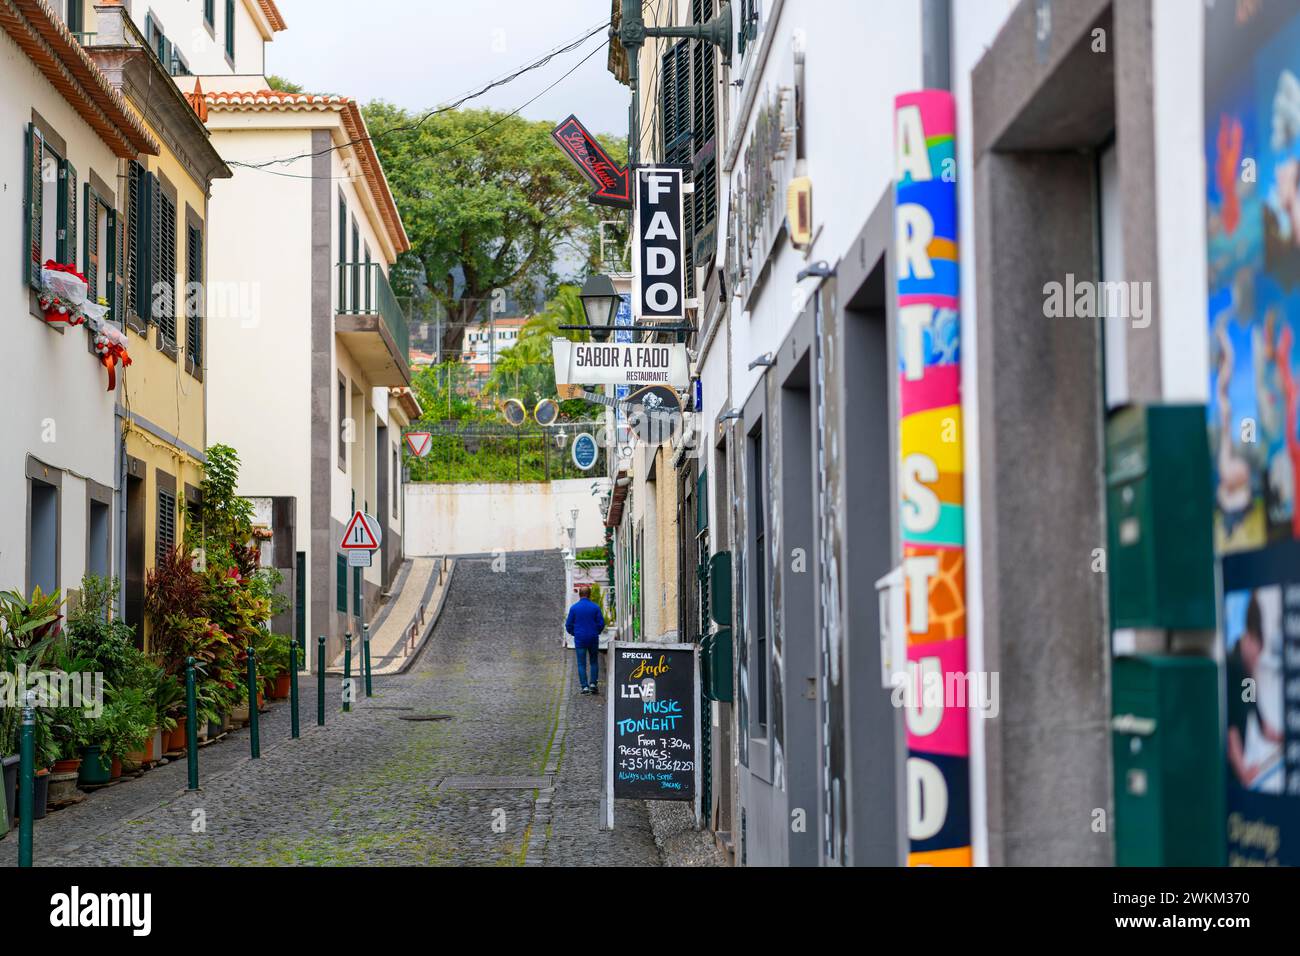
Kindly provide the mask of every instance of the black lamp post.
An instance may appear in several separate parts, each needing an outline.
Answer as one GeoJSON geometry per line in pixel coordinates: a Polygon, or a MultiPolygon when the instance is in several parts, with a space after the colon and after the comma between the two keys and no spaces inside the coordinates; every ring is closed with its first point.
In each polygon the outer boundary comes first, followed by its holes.
{"type": "Polygon", "coordinates": [[[604,274],[596,274],[587,278],[581,291],[580,296],[587,322],[594,340],[603,341],[608,339],[621,299],[611,278],[604,274]]]}

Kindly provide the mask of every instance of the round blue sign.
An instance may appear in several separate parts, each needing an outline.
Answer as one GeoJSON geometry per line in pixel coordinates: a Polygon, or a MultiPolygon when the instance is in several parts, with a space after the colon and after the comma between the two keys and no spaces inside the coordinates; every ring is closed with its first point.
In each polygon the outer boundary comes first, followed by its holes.
{"type": "Polygon", "coordinates": [[[580,469],[584,471],[591,469],[595,465],[598,455],[598,446],[593,436],[588,433],[582,433],[574,437],[571,453],[574,464],[580,469]]]}

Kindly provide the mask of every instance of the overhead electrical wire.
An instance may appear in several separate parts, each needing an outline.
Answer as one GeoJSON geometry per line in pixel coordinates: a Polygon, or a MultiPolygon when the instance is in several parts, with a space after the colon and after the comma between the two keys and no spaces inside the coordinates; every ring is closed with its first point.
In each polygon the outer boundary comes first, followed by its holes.
{"type": "MultiPolygon", "coordinates": [[[[542,96],[549,92],[570,76],[603,47],[603,43],[593,48],[567,71],[542,90],[516,108],[498,117],[488,124],[468,136],[423,156],[422,159],[430,159],[473,140],[513,117],[542,96]]],[[[319,178],[309,174],[298,174],[283,172],[267,168],[268,164],[256,164],[248,167],[267,173],[291,178],[312,179],[319,178]]],[[[331,179],[355,179],[354,175],[341,177],[327,177],[331,179]]],[[[395,127],[379,135],[397,132],[399,128],[395,127]]],[[[246,165],[232,163],[228,165],[246,165]]],[[[328,151],[322,149],[321,154],[328,151]]]]}
{"type": "MultiPolygon", "coordinates": [[[[225,160],[228,166],[269,171],[270,166],[286,164],[310,158],[373,141],[377,138],[417,129],[435,115],[456,110],[465,103],[509,83],[531,71],[545,66],[556,56],[572,51],[597,34],[607,30],[609,26],[609,21],[602,21],[578,38],[553,49],[539,58],[511,73],[503,76],[470,93],[464,95],[447,105],[432,109],[412,123],[398,125],[377,134],[358,138],[322,149],[264,161],[259,163],[250,163],[234,160],[225,160]]],[[[508,115],[515,115],[557,84],[553,84],[508,115]]],[[[280,174],[298,178],[319,178],[311,175],[292,174],[280,174]]],[[[644,0],[643,9],[654,3],[658,4],[662,0],[644,0]]],[[[593,49],[578,65],[584,62],[595,53],[593,49]]],[[[571,70],[559,79],[567,78],[574,71],[571,70]]],[[[329,177],[350,179],[355,177],[329,177]]]]}

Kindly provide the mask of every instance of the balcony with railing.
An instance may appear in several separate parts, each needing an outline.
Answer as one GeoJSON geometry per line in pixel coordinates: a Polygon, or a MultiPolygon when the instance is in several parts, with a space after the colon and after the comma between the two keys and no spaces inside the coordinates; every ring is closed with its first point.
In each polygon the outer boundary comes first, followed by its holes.
{"type": "Polygon", "coordinates": [[[407,317],[384,272],[378,263],[340,263],[336,268],[337,305],[335,319],[335,333],[373,385],[409,386],[411,382],[409,363],[409,327],[407,317]]]}

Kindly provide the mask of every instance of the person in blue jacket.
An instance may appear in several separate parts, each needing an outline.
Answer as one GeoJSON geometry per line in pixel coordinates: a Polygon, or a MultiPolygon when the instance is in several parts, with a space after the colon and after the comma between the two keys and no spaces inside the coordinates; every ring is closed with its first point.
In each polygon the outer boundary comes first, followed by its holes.
{"type": "Polygon", "coordinates": [[[599,638],[606,625],[600,607],[590,599],[591,588],[583,585],[579,590],[579,600],[571,606],[568,612],[565,629],[574,639],[581,690],[581,694],[598,694],[599,660],[599,638]],[[588,673],[588,659],[590,663],[590,681],[588,673]]]}

